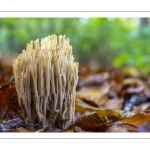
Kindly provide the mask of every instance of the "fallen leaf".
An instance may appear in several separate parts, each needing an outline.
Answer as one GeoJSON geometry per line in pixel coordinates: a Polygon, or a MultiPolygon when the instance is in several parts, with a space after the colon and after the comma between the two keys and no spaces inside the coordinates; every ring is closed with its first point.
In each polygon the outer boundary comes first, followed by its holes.
{"type": "Polygon", "coordinates": [[[18,132],[17,129],[17,128],[22,126],[23,124],[24,126],[23,120],[19,118],[15,118],[17,119],[9,120],[7,121],[3,120],[0,125],[0,132],[18,132]]]}
{"type": "Polygon", "coordinates": [[[121,110],[122,109],[124,100],[122,99],[112,99],[114,100],[109,100],[105,102],[102,106],[103,107],[106,109],[120,109],[121,110]]]}
{"type": "Polygon", "coordinates": [[[78,86],[81,87],[86,86],[87,87],[88,86],[99,85],[109,78],[109,74],[107,72],[103,72],[103,73],[91,75],[87,77],[83,78],[80,80],[79,81],[78,86]]]}
{"type": "Polygon", "coordinates": [[[10,120],[1,122],[4,124],[2,125],[4,125],[10,128],[10,127],[14,127],[17,128],[21,126],[24,126],[24,121],[23,120],[19,118],[17,118],[10,120]]]}
{"type": "Polygon", "coordinates": [[[49,127],[48,127],[44,129],[40,129],[37,131],[35,132],[62,132],[65,131],[56,127],[51,128],[49,127]]]}
{"type": "Polygon", "coordinates": [[[9,82],[1,87],[0,90],[0,120],[2,119],[9,120],[17,118],[23,118],[22,116],[22,112],[18,102],[18,98],[17,93],[15,88],[15,84],[14,81],[13,76],[12,76],[9,82]]]}
{"type": "Polygon", "coordinates": [[[123,119],[114,123],[113,125],[120,126],[126,126],[126,129],[130,131],[131,133],[131,131],[133,132],[137,132],[139,127],[143,126],[144,125],[149,122],[150,122],[150,114],[144,113],[140,113],[142,114],[137,114],[131,117],[123,119]]]}
{"type": "Polygon", "coordinates": [[[139,113],[142,111],[141,107],[139,106],[133,106],[132,112],[139,113]]]}
{"type": "Polygon", "coordinates": [[[37,131],[35,132],[83,132],[85,131],[80,128],[76,126],[72,126],[67,129],[65,130],[60,129],[56,127],[54,128],[55,127],[51,128],[47,127],[46,129],[40,129],[37,131]]]}
{"type": "Polygon", "coordinates": [[[89,105],[77,98],[76,97],[75,104],[75,111],[77,112],[81,112],[79,113],[84,114],[86,111],[91,112],[96,112],[101,118],[105,120],[105,119],[109,119],[113,122],[117,120],[123,119],[122,118],[122,116],[119,111],[106,109],[93,107],[89,105]]]}
{"type": "Polygon", "coordinates": [[[150,81],[146,81],[144,84],[144,88],[145,86],[144,91],[144,93],[149,99],[150,95],[150,81]]]}
{"type": "Polygon", "coordinates": [[[128,78],[123,80],[123,84],[122,91],[124,91],[124,89],[127,93],[131,94],[132,93],[138,93],[143,92],[145,87],[143,81],[139,80],[141,79],[135,78],[128,78]]]}
{"type": "Polygon", "coordinates": [[[139,77],[140,75],[139,69],[138,71],[135,67],[129,66],[124,66],[121,70],[122,74],[126,76],[128,76],[139,77]]]}
{"type": "Polygon", "coordinates": [[[79,127],[85,131],[92,132],[101,132],[105,131],[105,129],[107,126],[107,124],[100,118],[98,114],[94,112],[90,113],[89,112],[85,112],[85,114],[84,114],[79,118],[76,120],[74,125],[78,127],[79,127]]]}
{"type": "Polygon", "coordinates": [[[62,131],[64,132],[86,132],[84,130],[77,126],[73,126],[68,129],[62,131]]]}
{"type": "Polygon", "coordinates": [[[85,98],[85,100],[80,98],[80,99],[89,105],[93,106],[94,107],[98,107],[96,108],[100,107],[94,102],[90,100],[86,100],[85,98]]]}
{"type": "Polygon", "coordinates": [[[108,99],[108,94],[110,87],[110,85],[106,83],[106,84],[99,88],[93,88],[95,87],[89,88],[83,88],[79,91],[77,92],[77,96],[75,97],[79,97],[78,98],[87,102],[87,101],[91,101],[97,105],[98,106],[100,106],[104,104],[108,99]]]}
{"type": "Polygon", "coordinates": [[[86,132],[80,128],[81,127],[74,126],[73,128],[73,132],[86,132]]]}
{"type": "Polygon", "coordinates": [[[139,105],[142,111],[147,111],[145,110],[150,111],[150,108],[147,108],[150,106],[150,102],[148,101],[139,105]]]}
{"type": "Polygon", "coordinates": [[[1,57],[0,60],[0,87],[6,83],[7,81],[8,83],[8,81],[12,75],[13,74],[12,61],[14,58],[13,56],[8,56],[10,57],[1,57]]]}
{"type": "Polygon", "coordinates": [[[44,132],[44,129],[37,129],[39,130],[35,131],[37,133],[44,132]]]}
{"type": "Polygon", "coordinates": [[[13,76],[12,76],[8,83],[7,83],[0,88],[0,120],[3,118],[6,113],[6,112],[8,108],[9,103],[10,93],[11,89],[10,84],[12,82],[13,78],[13,76]]]}
{"type": "Polygon", "coordinates": [[[138,128],[135,126],[131,124],[114,124],[116,125],[112,125],[107,128],[105,132],[138,132],[138,128]]]}
{"type": "Polygon", "coordinates": [[[127,118],[135,115],[137,113],[135,112],[129,111],[117,110],[113,110],[118,113],[123,117],[121,118],[127,118]]]}
{"type": "Polygon", "coordinates": [[[18,132],[31,132],[31,131],[23,127],[20,127],[16,129],[18,132]]]}
{"type": "Polygon", "coordinates": [[[116,84],[121,85],[123,84],[123,78],[121,74],[117,72],[115,73],[111,76],[111,80],[115,82],[116,84]]]}
{"type": "Polygon", "coordinates": [[[148,105],[148,106],[145,110],[145,112],[150,112],[150,105],[148,105]]]}
{"type": "Polygon", "coordinates": [[[79,76],[82,76],[86,75],[86,76],[92,73],[90,72],[92,71],[90,67],[86,65],[79,65],[79,76]]]}

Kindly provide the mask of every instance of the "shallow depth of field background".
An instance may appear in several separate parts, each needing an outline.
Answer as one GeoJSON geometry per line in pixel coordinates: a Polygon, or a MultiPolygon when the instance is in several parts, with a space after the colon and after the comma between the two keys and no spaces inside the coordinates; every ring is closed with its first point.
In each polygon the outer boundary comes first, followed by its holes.
{"type": "Polygon", "coordinates": [[[30,42],[30,40],[40,39],[47,36],[52,34],[61,35],[65,35],[70,38],[70,42],[73,48],[73,53],[76,61],[77,61],[81,64],[89,65],[93,67],[100,67],[111,66],[115,67],[128,66],[132,66],[144,72],[150,72],[150,24],[148,18],[0,18],[0,58],[1,62],[5,58],[12,58],[17,56],[22,50],[26,48],[26,44],[30,42]]]}

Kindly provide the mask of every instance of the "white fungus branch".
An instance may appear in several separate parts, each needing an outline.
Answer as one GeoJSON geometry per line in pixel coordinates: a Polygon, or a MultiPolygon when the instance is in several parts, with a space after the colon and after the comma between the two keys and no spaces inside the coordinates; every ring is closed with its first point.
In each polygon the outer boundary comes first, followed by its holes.
{"type": "Polygon", "coordinates": [[[73,123],[74,117],[74,113],[75,107],[74,102],[76,94],[76,88],[78,80],[78,63],[74,61],[72,53],[72,48],[69,43],[69,39],[64,36],[60,36],[57,44],[57,35],[52,35],[45,38],[41,39],[41,44],[39,44],[39,40],[32,41],[27,45],[26,50],[23,50],[21,54],[17,57],[19,58],[13,60],[13,68],[15,81],[15,85],[18,96],[20,106],[22,110],[25,123],[34,123],[37,114],[39,121],[41,121],[43,125],[43,128],[49,127],[53,127],[56,123],[62,129],[66,129],[73,123]]]}

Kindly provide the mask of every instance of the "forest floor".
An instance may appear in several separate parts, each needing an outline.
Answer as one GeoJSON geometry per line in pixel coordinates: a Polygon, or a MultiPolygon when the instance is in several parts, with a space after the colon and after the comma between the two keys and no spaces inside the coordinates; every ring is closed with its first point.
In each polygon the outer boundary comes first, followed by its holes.
{"type": "MultiPolygon", "coordinates": [[[[59,129],[57,125],[53,128],[42,129],[38,122],[33,125],[35,128],[34,132],[149,132],[150,130],[150,74],[143,75],[140,71],[133,67],[123,67],[118,69],[111,67],[102,67],[95,70],[88,66],[84,65],[79,65],[79,77],[75,102],[75,107],[74,122],[69,129],[65,130],[59,129]]],[[[15,88],[15,84],[13,78],[10,82],[11,77],[13,74],[11,61],[8,59],[6,62],[0,63],[0,132],[32,132],[28,127],[29,125],[25,124],[22,116],[22,112],[18,103],[18,97],[15,88]]]]}

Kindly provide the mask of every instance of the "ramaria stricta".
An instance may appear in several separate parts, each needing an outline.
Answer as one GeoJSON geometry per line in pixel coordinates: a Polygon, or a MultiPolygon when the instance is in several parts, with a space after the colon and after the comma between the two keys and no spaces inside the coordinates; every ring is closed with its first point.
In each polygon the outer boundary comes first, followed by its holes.
{"type": "Polygon", "coordinates": [[[74,117],[75,104],[76,88],[78,80],[78,63],[74,62],[74,58],[72,54],[72,47],[69,43],[69,38],[60,35],[57,42],[57,35],[52,35],[41,39],[40,45],[38,39],[27,44],[26,50],[23,50],[19,56],[13,60],[13,69],[16,89],[19,101],[19,104],[21,108],[23,113],[23,117],[26,124],[33,124],[37,115],[39,120],[42,124],[43,129],[47,127],[53,128],[52,127],[57,124],[60,129],[66,129],[73,123],[74,117]]]}

